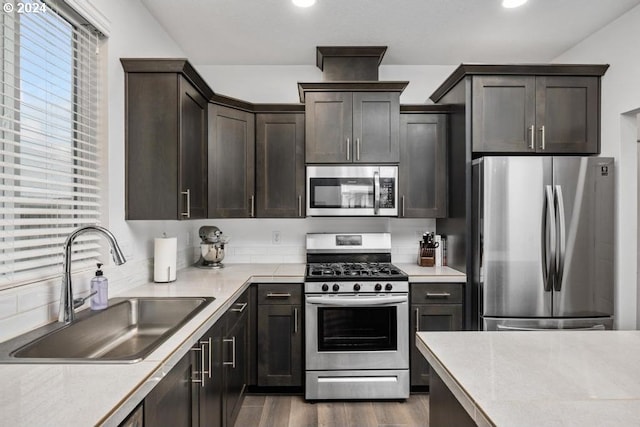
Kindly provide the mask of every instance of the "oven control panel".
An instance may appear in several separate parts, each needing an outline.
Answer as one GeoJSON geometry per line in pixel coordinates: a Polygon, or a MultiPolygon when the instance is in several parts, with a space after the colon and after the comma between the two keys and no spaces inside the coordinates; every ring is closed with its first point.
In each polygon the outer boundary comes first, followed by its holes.
{"type": "Polygon", "coordinates": [[[305,293],[319,293],[323,294],[348,293],[354,294],[363,293],[386,293],[390,292],[399,293],[408,292],[409,285],[407,281],[382,281],[343,281],[335,282],[331,281],[319,282],[305,282],[305,293]]]}

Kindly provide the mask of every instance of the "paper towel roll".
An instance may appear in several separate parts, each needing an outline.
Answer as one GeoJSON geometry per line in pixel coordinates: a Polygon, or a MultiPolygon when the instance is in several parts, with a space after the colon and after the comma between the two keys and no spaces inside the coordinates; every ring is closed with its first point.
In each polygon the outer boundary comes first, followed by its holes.
{"type": "Polygon", "coordinates": [[[164,283],[165,282],[171,282],[176,280],[177,237],[167,237],[163,238],[154,238],[154,282],[164,283]]]}

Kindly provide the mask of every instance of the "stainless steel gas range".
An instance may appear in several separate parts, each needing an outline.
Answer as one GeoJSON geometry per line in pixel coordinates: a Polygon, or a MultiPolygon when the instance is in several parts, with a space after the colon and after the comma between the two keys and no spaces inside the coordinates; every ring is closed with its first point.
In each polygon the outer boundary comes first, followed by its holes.
{"type": "Polygon", "coordinates": [[[408,276],[391,263],[391,239],[389,233],[339,233],[307,234],[307,269],[305,281],[306,399],[407,399],[410,391],[409,362],[409,311],[408,276]]]}

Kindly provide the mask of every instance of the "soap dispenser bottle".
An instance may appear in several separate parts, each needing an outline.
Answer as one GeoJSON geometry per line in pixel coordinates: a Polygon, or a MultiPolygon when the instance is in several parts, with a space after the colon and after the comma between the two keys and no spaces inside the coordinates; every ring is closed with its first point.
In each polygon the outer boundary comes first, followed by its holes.
{"type": "Polygon", "coordinates": [[[91,292],[93,295],[91,301],[91,310],[101,310],[107,308],[108,304],[108,279],[103,275],[103,271],[100,269],[103,264],[97,263],[98,270],[96,271],[95,276],[91,280],[91,292]]]}

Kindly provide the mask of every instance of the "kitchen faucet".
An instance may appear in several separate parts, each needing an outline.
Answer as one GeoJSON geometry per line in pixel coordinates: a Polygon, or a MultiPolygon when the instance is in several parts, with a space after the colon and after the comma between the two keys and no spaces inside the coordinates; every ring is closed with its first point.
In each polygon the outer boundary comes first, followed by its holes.
{"type": "Polygon", "coordinates": [[[71,274],[71,247],[76,237],[87,232],[95,232],[104,236],[108,241],[111,247],[111,254],[116,265],[120,265],[127,262],[115,238],[111,232],[105,228],[97,225],[88,225],[76,229],[68,236],[64,244],[63,274],[62,283],[60,305],[58,321],[67,323],[72,322],[75,318],[75,309],[84,303],[87,298],[79,298],[74,300],[73,296],[71,274]]]}

